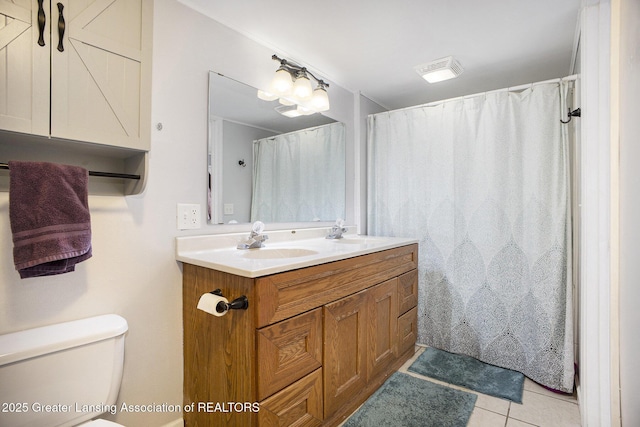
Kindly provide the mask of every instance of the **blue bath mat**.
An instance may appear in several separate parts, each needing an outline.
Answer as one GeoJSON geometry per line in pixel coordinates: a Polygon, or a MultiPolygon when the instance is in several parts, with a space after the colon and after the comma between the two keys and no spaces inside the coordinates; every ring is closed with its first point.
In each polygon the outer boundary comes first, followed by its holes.
{"type": "Polygon", "coordinates": [[[396,372],[344,423],[342,427],[380,427],[387,426],[410,427],[462,427],[466,426],[477,399],[476,395],[436,384],[404,373],[396,372]]]}
{"type": "Polygon", "coordinates": [[[515,371],[487,364],[469,356],[456,354],[428,347],[407,370],[422,375],[467,388],[478,392],[512,401],[518,403],[522,403],[522,398],[524,382],[524,375],[515,371]]]}

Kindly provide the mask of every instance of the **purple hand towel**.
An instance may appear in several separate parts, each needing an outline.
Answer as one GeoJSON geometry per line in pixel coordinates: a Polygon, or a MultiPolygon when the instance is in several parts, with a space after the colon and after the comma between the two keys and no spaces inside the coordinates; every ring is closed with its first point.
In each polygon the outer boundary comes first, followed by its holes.
{"type": "Polygon", "coordinates": [[[91,257],[91,237],[90,214],[88,206],[88,171],[80,167],[41,162],[21,162],[13,161],[9,163],[10,175],[10,221],[14,246],[13,251],[15,267],[23,278],[60,274],[74,271],[76,264],[91,257]]]}

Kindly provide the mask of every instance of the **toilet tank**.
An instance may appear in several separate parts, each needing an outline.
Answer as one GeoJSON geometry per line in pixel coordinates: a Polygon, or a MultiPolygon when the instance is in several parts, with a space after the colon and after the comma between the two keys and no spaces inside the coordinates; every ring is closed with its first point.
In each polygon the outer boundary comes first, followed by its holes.
{"type": "Polygon", "coordinates": [[[115,405],[122,377],[124,356],[124,339],[128,326],[125,319],[115,314],[109,314],[21,331],[0,336],[0,415],[0,426],[51,427],[73,426],[107,412],[114,413],[118,410],[115,405]]]}

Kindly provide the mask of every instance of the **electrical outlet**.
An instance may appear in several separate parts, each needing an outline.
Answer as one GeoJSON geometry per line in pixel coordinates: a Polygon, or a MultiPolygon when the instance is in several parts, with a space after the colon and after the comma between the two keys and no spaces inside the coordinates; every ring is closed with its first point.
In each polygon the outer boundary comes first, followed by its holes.
{"type": "Polygon", "coordinates": [[[233,215],[234,213],[234,204],[224,204],[224,215],[233,215]]]}
{"type": "Polygon", "coordinates": [[[179,230],[194,229],[199,229],[201,225],[200,204],[177,204],[177,227],[179,230]]]}

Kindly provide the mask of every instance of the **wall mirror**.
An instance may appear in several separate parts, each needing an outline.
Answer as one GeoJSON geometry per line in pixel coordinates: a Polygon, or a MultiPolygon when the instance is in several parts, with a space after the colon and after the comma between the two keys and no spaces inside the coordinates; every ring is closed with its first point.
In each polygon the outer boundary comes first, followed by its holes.
{"type": "Polygon", "coordinates": [[[258,220],[268,223],[294,223],[320,221],[333,221],[337,218],[344,218],[346,201],[345,179],[346,173],[345,148],[345,125],[321,114],[289,118],[275,111],[279,101],[267,102],[256,97],[257,89],[211,70],[209,74],[208,149],[208,223],[213,224],[228,224],[252,222],[258,220]]]}

